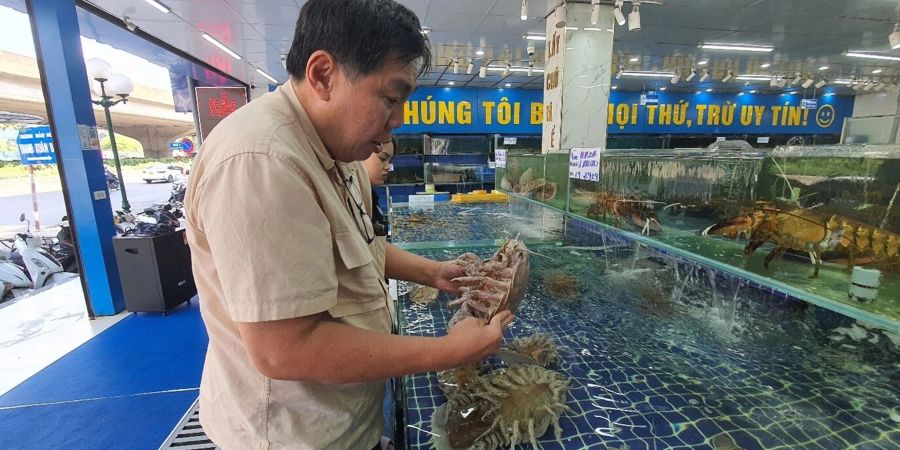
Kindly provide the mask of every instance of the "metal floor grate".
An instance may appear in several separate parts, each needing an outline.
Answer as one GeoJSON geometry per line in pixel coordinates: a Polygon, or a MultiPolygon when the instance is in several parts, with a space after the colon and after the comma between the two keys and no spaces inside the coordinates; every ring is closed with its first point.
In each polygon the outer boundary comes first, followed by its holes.
{"type": "Polygon", "coordinates": [[[208,438],[203,430],[199,420],[199,398],[190,407],[169,436],[160,447],[160,450],[215,450],[219,448],[208,438]]]}

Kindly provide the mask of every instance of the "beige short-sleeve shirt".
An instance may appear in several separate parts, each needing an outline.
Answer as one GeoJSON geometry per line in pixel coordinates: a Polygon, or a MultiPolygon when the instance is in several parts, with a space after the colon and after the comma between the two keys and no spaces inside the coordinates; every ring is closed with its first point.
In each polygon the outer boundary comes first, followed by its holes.
{"type": "Polygon", "coordinates": [[[371,203],[370,185],[361,162],[341,163],[332,159],[295,95],[291,83],[286,84],[243,107],[222,121],[204,142],[192,170],[186,196],[188,232],[194,276],[199,291],[201,312],[210,339],[200,389],[201,424],[214,443],[225,449],[368,449],[380,439],[383,421],[380,405],[384,394],[384,382],[335,385],[270,379],[257,372],[242,344],[236,323],[281,320],[323,313],[330,319],[368,330],[391,332],[387,289],[374,263],[373,255],[360,230],[362,222],[354,204],[358,199],[366,211],[371,203]],[[352,193],[343,180],[351,180],[359,190],[352,193]]]}

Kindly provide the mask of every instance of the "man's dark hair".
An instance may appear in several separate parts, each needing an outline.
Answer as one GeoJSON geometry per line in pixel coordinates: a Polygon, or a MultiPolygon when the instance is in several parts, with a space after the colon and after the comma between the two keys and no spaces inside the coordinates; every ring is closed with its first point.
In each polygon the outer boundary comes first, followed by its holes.
{"type": "Polygon", "coordinates": [[[420,76],[431,64],[432,55],[428,39],[421,31],[420,22],[413,12],[392,0],[310,0],[302,8],[296,25],[294,37],[286,62],[286,69],[296,79],[303,80],[309,58],[315,51],[324,50],[332,55],[345,73],[352,79],[378,71],[391,57],[408,64],[421,57],[422,65],[419,69],[420,76]]]}

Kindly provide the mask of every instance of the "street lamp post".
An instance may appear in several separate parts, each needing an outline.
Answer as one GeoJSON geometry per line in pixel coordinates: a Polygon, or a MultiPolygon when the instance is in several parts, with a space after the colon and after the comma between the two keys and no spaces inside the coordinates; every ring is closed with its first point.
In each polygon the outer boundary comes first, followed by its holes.
{"type": "Polygon", "coordinates": [[[109,108],[119,103],[126,103],[133,89],[132,81],[126,76],[119,74],[110,74],[111,70],[109,64],[97,57],[86,61],[88,76],[99,83],[100,89],[100,100],[92,100],[93,103],[104,108],[105,116],[116,170],[119,181],[119,185],[122,201],[122,210],[130,213],[130,205],[128,201],[125,186],[125,181],[123,177],[109,108]],[[115,99],[115,95],[120,98],[115,99]]]}

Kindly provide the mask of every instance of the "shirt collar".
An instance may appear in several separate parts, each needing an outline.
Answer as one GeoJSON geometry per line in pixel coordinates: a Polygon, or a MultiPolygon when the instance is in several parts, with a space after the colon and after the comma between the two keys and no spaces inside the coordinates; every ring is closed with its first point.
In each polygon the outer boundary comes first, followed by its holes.
{"type": "Polygon", "coordinates": [[[278,89],[281,95],[285,96],[292,106],[295,112],[304,135],[324,169],[329,172],[334,168],[336,161],[332,156],[325,146],[318,132],[312,123],[307,113],[297,97],[293,84],[293,79],[289,79],[286,83],[282,84],[278,89]]]}

